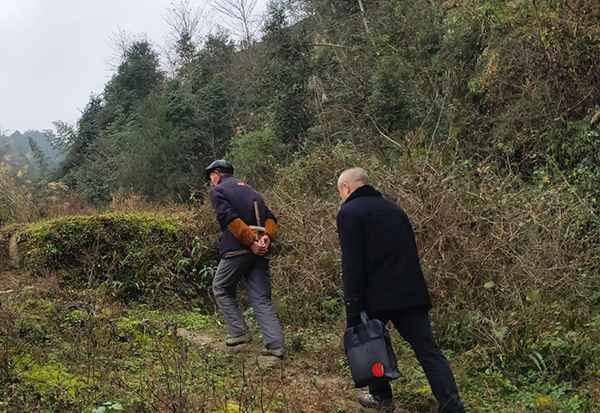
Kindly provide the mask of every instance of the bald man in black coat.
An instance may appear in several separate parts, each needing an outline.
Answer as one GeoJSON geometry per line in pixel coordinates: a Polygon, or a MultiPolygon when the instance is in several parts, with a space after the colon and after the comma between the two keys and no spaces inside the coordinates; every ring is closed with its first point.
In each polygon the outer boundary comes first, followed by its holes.
{"type": "MultiPolygon", "coordinates": [[[[448,363],[434,341],[429,314],[431,303],[426,283],[422,273],[412,226],[405,212],[398,206],[385,198],[369,184],[366,171],[360,168],[354,168],[343,172],[338,181],[338,191],[344,202],[337,217],[337,223],[342,253],[343,283],[348,327],[360,324],[360,314],[363,310],[372,318],[378,319],[386,323],[390,320],[404,339],[410,344],[428,379],[433,392],[440,405],[439,413],[464,413],[464,406],[460,400],[456,384],[448,363]]],[[[369,393],[361,396],[358,401],[364,407],[393,412],[393,395],[389,381],[369,387],[369,393]]]]}

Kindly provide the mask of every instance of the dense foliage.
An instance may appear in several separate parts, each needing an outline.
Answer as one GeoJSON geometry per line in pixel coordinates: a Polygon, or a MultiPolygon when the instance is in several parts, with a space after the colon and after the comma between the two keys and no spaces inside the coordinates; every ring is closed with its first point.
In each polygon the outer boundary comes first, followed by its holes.
{"type": "MultiPolygon", "coordinates": [[[[156,303],[172,303],[175,297],[194,300],[206,298],[208,293],[207,287],[216,256],[210,242],[215,229],[209,224],[197,225],[198,216],[175,215],[171,217],[148,213],[114,213],[112,214],[65,217],[25,226],[10,226],[0,232],[0,245],[1,255],[10,259],[12,266],[22,267],[35,275],[44,276],[55,274],[66,288],[103,288],[111,295],[124,301],[139,300],[156,303]]],[[[5,268],[9,260],[5,259],[0,267],[5,268]]]]}

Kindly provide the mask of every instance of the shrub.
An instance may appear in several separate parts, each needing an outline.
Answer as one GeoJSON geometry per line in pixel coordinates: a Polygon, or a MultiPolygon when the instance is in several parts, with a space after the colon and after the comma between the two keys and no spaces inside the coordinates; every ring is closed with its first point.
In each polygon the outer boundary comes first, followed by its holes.
{"type": "Polygon", "coordinates": [[[0,164],[0,226],[12,222],[27,221],[33,217],[36,209],[31,194],[22,187],[18,185],[14,178],[7,173],[2,164],[0,164]]]}
{"type": "Polygon", "coordinates": [[[230,149],[229,156],[236,169],[236,174],[242,178],[247,180],[258,187],[265,187],[274,182],[274,178],[276,173],[276,169],[285,157],[287,150],[286,145],[277,138],[274,132],[270,129],[263,129],[263,130],[240,135],[232,140],[230,149]]]}
{"type": "MultiPolygon", "coordinates": [[[[525,183],[519,176],[498,174],[488,163],[449,162],[445,154],[408,155],[386,163],[348,145],[320,147],[277,172],[275,184],[264,194],[282,224],[278,250],[272,261],[274,295],[285,323],[303,327],[314,322],[333,322],[342,316],[340,263],[335,218],[340,203],[335,188],[337,175],[346,167],[367,165],[373,184],[407,211],[415,230],[425,274],[433,296],[435,328],[445,349],[466,353],[475,366],[538,372],[549,379],[567,379],[579,384],[596,374],[600,361],[594,312],[598,302],[600,242],[599,222],[587,199],[562,182],[525,183]]],[[[202,297],[209,288],[215,261],[213,244],[217,231],[213,212],[204,205],[193,214],[162,215],[157,213],[119,214],[62,218],[31,225],[6,228],[2,233],[17,233],[26,267],[36,273],[57,272],[64,286],[80,288],[100,285],[124,300],[137,299],[154,303],[202,297]]]]}
{"type": "Polygon", "coordinates": [[[538,369],[530,356],[536,352],[543,356],[548,374],[560,374],[566,364],[571,366],[570,378],[580,379],[590,373],[583,360],[598,360],[593,336],[585,325],[591,322],[593,311],[593,291],[598,288],[597,263],[600,253],[600,233],[595,229],[599,223],[591,211],[587,200],[580,198],[562,184],[543,188],[525,183],[514,175],[498,175],[489,165],[465,163],[446,164],[436,153],[413,159],[406,157],[388,164],[376,161],[352,147],[339,146],[335,148],[321,148],[281,171],[278,182],[268,193],[281,221],[281,252],[273,261],[274,282],[284,318],[295,325],[330,318],[329,305],[341,295],[341,276],[335,218],[339,203],[335,189],[335,179],[340,171],[349,166],[366,165],[375,186],[403,207],[411,218],[416,233],[424,269],[435,303],[435,326],[444,348],[462,351],[477,348],[483,362],[505,368],[508,358],[514,368],[538,369]]]}
{"type": "Polygon", "coordinates": [[[64,286],[71,288],[88,288],[102,285],[118,297],[126,300],[139,299],[152,302],[171,301],[173,296],[190,298],[205,294],[204,289],[200,287],[195,276],[206,267],[214,266],[215,255],[210,241],[214,227],[211,220],[205,227],[203,222],[197,222],[202,216],[164,216],[159,214],[141,213],[122,214],[112,213],[101,215],[64,217],[13,229],[19,241],[18,245],[25,269],[41,275],[56,273],[64,286]]]}
{"type": "Polygon", "coordinates": [[[600,201],[600,130],[592,128],[587,120],[586,121],[574,122],[568,124],[566,133],[560,139],[556,138],[556,144],[550,149],[552,158],[559,171],[567,171],[566,175],[569,181],[573,183],[583,195],[587,194],[592,196],[594,205],[597,207],[600,201]]]}

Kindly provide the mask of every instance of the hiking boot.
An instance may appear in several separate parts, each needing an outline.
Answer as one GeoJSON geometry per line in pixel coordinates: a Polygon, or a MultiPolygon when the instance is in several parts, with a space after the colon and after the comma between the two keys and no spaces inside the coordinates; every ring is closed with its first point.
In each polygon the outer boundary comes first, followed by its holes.
{"type": "Polygon", "coordinates": [[[444,406],[440,406],[439,410],[437,411],[440,413],[465,413],[465,409],[464,404],[457,396],[452,396],[446,403],[444,406]]]}
{"type": "Polygon", "coordinates": [[[284,359],[285,353],[283,346],[279,348],[271,349],[267,348],[263,349],[262,354],[264,356],[270,356],[275,357],[280,359],[284,359]]]}
{"type": "Polygon", "coordinates": [[[249,333],[246,333],[246,334],[239,336],[234,337],[230,336],[227,337],[225,341],[226,346],[230,347],[234,347],[239,345],[246,344],[251,342],[251,337],[249,333]]]}
{"type": "Polygon", "coordinates": [[[358,401],[361,406],[365,408],[372,409],[382,412],[390,413],[394,411],[394,406],[393,399],[381,399],[368,393],[364,393],[358,397],[358,401]]]}

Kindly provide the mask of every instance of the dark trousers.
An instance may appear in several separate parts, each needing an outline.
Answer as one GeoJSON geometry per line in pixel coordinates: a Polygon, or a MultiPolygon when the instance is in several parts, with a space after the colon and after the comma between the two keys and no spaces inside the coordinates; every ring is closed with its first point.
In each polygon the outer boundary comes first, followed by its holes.
{"type": "MultiPolygon", "coordinates": [[[[400,334],[409,344],[413,350],[426,375],[434,395],[440,406],[440,413],[464,413],[464,408],[459,398],[457,386],[448,362],[434,341],[428,310],[422,309],[415,310],[370,314],[370,317],[378,319],[385,323],[391,321],[400,334]]],[[[392,399],[392,389],[389,382],[382,382],[369,387],[370,393],[378,399],[392,399]]]]}

